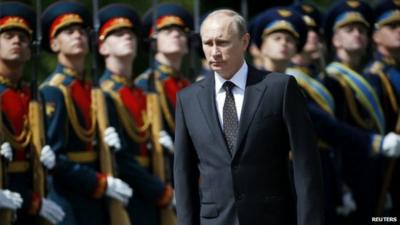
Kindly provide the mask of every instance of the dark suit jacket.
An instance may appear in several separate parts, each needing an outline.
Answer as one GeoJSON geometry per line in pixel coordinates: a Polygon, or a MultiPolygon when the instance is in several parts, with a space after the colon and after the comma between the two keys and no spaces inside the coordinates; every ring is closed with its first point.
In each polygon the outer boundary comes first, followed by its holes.
{"type": "Polygon", "coordinates": [[[278,73],[261,72],[249,66],[243,106],[241,114],[237,144],[231,155],[228,149],[218,119],[215,100],[214,75],[209,77],[185,89],[178,94],[176,114],[175,160],[174,167],[178,221],[178,225],[233,225],[238,218],[240,225],[294,225],[297,216],[297,225],[322,225],[322,185],[318,152],[316,148],[316,140],[303,98],[294,78],[278,73]],[[289,160],[288,155],[290,148],[293,152],[295,195],[290,181],[288,169],[289,160]]]}

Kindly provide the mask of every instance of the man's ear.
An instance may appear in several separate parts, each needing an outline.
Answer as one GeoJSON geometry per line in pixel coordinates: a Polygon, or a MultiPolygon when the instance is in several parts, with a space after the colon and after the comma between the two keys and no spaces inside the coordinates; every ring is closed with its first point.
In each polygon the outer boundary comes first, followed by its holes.
{"type": "Polygon", "coordinates": [[[242,38],[243,46],[244,46],[244,50],[246,51],[249,45],[250,41],[250,35],[249,33],[245,33],[242,38]]]}
{"type": "Polygon", "coordinates": [[[53,52],[59,52],[60,48],[60,46],[56,39],[52,39],[50,42],[50,47],[53,52]]]}
{"type": "Polygon", "coordinates": [[[372,38],[375,44],[379,44],[381,40],[381,36],[379,32],[380,31],[374,31],[372,35],[372,38]]]}
{"type": "Polygon", "coordinates": [[[341,43],[340,43],[338,35],[335,33],[334,33],[332,37],[331,42],[333,46],[333,47],[337,48],[341,46],[341,43]]]}
{"type": "Polygon", "coordinates": [[[102,43],[99,43],[99,53],[103,56],[107,56],[109,53],[109,48],[104,42],[100,42],[102,43]]]}

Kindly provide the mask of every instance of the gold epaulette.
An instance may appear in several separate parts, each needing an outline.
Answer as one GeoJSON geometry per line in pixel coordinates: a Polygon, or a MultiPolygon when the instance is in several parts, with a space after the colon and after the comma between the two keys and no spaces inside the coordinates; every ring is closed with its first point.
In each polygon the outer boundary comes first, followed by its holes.
{"type": "Polygon", "coordinates": [[[112,91],[113,91],[113,88],[115,84],[116,83],[110,80],[106,80],[102,82],[101,85],[101,89],[102,89],[107,92],[112,91]]]}
{"type": "Polygon", "coordinates": [[[51,79],[40,85],[40,89],[41,88],[47,85],[52,86],[60,86],[58,85],[62,84],[66,77],[64,77],[66,76],[60,73],[57,74],[53,75],[53,77],[51,79]]]}
{"type": "Polygon", "coordinates": [[[377,74],[383,71],[384,65],[381,61],[375,61],[370,67],[368,72],[372,73],[373,74],[377,74]]]}

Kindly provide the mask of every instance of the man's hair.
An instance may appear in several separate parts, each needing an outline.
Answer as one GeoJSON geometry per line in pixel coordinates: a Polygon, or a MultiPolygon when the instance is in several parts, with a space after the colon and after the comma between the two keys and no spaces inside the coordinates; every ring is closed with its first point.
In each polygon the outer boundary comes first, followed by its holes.
{"type": "Polygon", "coordinates": [[[209,20],[213,18],[221,15],[231,17],[233,22],[233,28],[240,38],[241,37],[247,33],[247,25],[245,20],[240,14],[233,10],[227,9],[219,9],[221,10],[216,10],[212,12],[206,17],[201,25],[201,29],[199,30],[202,30],[203,25],[209,20]]]}

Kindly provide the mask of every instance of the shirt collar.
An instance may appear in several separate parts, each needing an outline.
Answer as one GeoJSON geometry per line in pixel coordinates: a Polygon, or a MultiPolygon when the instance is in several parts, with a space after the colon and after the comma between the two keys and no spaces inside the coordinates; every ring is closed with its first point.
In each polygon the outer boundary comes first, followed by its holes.
{"type": "MultiPolygon", "coordinates": [[[[234,75],[230,80],[232,82],[240,89],[243,91],[245,90],[247,78],[248,70],[248,66],[245,60],[240,68],[234,75]]],[[[224,82],[228,80],[225,79],[220,75],[216,72],[214,72],[215,82],[215,89],[217,93],[221,90],[224,83],[224,82]]]]}

